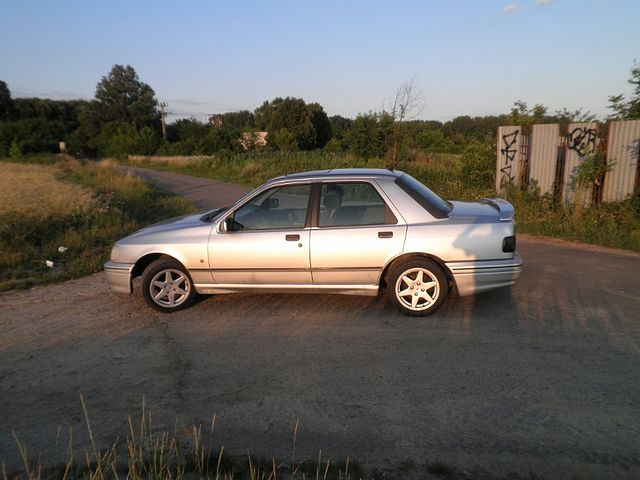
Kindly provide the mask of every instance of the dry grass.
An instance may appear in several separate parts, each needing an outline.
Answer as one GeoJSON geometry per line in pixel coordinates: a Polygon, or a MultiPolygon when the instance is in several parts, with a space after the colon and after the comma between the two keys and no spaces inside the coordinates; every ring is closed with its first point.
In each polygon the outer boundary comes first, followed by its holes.
{"type": "Polygon", "coordinates": [[[2,163],[2,175],[0,175],[0,214],[11,213],[22,213],[32,217],[43,218],[53,214],[66,214],[86,209],[91,202],[92,194],[88,189],[78,185],[58,180],[55,175],[60,171],[52,166],[20,164],[12,163],[2,163]]]}
{"type": "Polygon", "coordinates": [[[189,166],[199,162],[206,157],[200,156],[150,156],[130,155],[127,160],[132,163],[146,163],[157,164],[181,167],[189,166]]]}
{"type": "Polygon", "coordinates": [[[0,176],[0,292],[83,276],[100,270],[114,241],[150,223],[192,212],[194,207],[184,198],[166,194],[139,179],[121,172],[114,162],[82,162],[70,157],[52,156],[48,158],[36,158],[38,164],[25,163],[34,159],[27,157],[23,163],[1,161],[0,166],[3,172],[0,176]]]}

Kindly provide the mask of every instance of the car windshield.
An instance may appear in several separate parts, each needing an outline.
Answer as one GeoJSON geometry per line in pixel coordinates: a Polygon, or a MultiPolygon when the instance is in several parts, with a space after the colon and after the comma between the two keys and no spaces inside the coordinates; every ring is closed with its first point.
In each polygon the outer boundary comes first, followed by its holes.
{"type": "Polygon", "coordinates": [[[453,208],[451,204],[440,197],[420,182],[406,173],[396,179],[395,183],[399,186],[435,218],[447,218],[449,213],[453,208]]]}

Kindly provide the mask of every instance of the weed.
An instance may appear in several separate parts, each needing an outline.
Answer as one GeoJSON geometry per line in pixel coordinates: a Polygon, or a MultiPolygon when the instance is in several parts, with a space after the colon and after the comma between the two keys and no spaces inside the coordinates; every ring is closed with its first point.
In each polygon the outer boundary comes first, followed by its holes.
{"type": "MultiPolygon", "coordinates": [[[[86,478],[90,479],[125,478],[132,480],[170,478],[180,480],[187,478],[226,480],[240,478],[252,480],[303,479],[327,480],[331,479],[352,480],[363,477],[363,471],[360,465],[348,458],[343,461],[324,460],[320,451],[317,461],[306,460],[297,464],[293,455],[291,465],[274,458],[259,459],[248,452],[245,458],[227,454],[223,446],[214,446],[213,436],[215,424],[215,414],[210,425],[196,424],[175,432],[157,431],[152,426],[150,413],[147,409],[143,396],[141,413],[138,421],[128,416],[128,430],[106,449],[100,449],[97,445],[91,423],[89,409],[83,395],[80,395],[84,421],[90,444],[81,452],[74,452],[72,430],[68,435],[64,462],[50,467],[42,466],[39,454],[34,465],[27,448],[14,431],[13,436],[21,456],[22,468],[11,473],[3,462],[3,479],[24,477],[36,480],[51,478],[74,479],[86,478]]],[[[299,423],[295,422],[293,452],[295,452],[295,441],[299,423]]],[[[56,443],[61,435],[59,430],[56,443]]]]}

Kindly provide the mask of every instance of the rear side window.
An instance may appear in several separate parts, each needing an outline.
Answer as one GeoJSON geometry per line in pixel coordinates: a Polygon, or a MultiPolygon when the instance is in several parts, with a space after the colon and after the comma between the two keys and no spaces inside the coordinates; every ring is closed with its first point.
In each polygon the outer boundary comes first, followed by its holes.
{"type": "Polygon", "coordinates": [[[414,199],[418,203],[434,217],[440,219],[447,218],[449,213],[452,209],[452,206],[424,185],[409,175],[404,174],[395,180],[395,183],[414,199]]]}
{"type": "Polygon", "coordinates": [[[397,219],[372,185],[364,182],[323,183],[321,190],[319,221],[319,227],[338,226],[355,226],[397,224],[397,219]]]}

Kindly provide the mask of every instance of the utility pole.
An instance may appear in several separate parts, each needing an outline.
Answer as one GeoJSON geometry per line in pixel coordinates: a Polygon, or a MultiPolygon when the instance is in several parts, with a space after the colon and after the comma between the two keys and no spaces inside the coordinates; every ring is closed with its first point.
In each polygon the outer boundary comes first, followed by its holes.
{"type": "Polygon", "coordinates": [[[159,104],[161,116],[162,137],[165,142],[167,137],[166,130],[166,124],[165,119],[169,112],[165,112],[165,108],[169,105],[165,102],[160,102],[159,104]]]}

